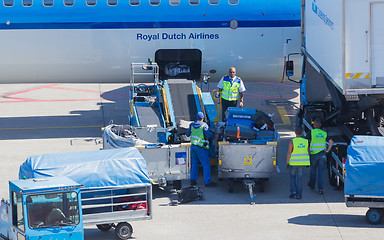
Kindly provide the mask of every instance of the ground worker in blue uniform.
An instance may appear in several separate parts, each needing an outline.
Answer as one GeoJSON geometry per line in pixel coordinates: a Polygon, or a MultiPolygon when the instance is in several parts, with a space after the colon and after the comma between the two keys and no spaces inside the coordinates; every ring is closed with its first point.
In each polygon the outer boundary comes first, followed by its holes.
{"type": "Polygon", "coordinates": [[[309,148],[309,141],[301,137],[303,133],[303,129],[301,127],[297,127],[295,131],[296,137],[289,142],[286,164],[290,171],[290,193],[289,198],[293,198],[302,199],[302,184],[303,174],[305,167],[310,165],[309,148]]]}
{"type": "Polygon", "coordinates": [[[321,129],[322,123],[321,125],[321,120],[318,118],[314,120],[313,125],[314,129],[311,130],[310,134],[307,135],[307,139],[309,140],[310,144],[310,180],[308,185],[312,190],[315,188],[316,178],[317,174],[317,185],[319,194],[323,194],[323,174],[326,162],[326,155],[331,149],[333,144],[333,140],[328,137],[327,132],[321,129]],[[326,142],[330,143],[327,148],[326,142]]]}
{"type": "Polygon", "coordinates": [[[191,185],[196,185],[198,176],[199,166],[199,161],[203,167],[204,178],[204,182],[206,187],[212,187],[217,185],[216,183],[211,181],[211,170],[209,156],[208,152],[209,146],[208,139],[214,135],[208,131],[208,126],[204,121],[203,123],[204,115],[202,112],[197,112],[197,121],[190,124],[189,128],[186,133],[186,136],[191,136],[191,173],[190,177],[191,181],[191,185]]]}
{"type": "Polygon", "coordinates": [[[246,90],[242,80],[238,77],[236,75],[236,70],[233,66],[229,70],[229,75],[223,77],[219,82],[217,86],[219,89],[219,93],[221,93],[221,104],[222,108],[221,111],[222,121],[226,120],[225,119],[225,113],[228,107],[237,107],[237,103],[240,98],[240,101],[239,106],[242,107],[244,106],[244,98],[243,100],[245,90],[246,90]]]}

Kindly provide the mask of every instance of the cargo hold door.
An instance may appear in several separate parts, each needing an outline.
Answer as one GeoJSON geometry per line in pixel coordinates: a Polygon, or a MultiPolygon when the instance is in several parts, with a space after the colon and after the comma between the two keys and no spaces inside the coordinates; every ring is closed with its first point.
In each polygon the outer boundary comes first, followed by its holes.
{"type": "Polygon", "coordinates": [[[372,86],[384,87],[384,32],[384,28],[383,24],[384,22],[384,3],[371,3],[371,65],[371,72],[372,86]]]}

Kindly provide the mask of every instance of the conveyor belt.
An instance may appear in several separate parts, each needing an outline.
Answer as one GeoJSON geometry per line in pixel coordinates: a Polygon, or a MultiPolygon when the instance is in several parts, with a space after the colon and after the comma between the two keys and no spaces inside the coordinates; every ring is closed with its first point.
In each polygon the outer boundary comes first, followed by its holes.
{"type": "Polygon", "coordinates": [[[197,110],[195,98],[192,87],[192,83],[190,80],[182,79],[169,79],[168,83],[171,96],[174,113],[176,119],[176,123],[179,123],[179,120],[193,121],[196,120],[197,110]]]}
{"type": "Polygon", "coordinates": [[[136,110],[138,115],[138,119],[140,120],[140,126],[144,127],[150,125],[157,125],[158,127],[162,127],[162,123],[161,125],[162,119],[160,113],[160,111],[158,107],[153,106],[147,107],[149,106],[136,106],[136,110]]]}

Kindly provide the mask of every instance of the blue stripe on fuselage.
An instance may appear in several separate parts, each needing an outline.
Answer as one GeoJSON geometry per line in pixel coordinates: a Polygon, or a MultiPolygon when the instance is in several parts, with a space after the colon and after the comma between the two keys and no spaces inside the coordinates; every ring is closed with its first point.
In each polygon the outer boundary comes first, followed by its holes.
{"type": "MultiPolygon", "coordinates": [[[[84,22],[56,23],[11,23],[8,25],[4,23],[0,24],[0,29],[4,30],[21,29],[145,29],[168,28],[186,28],[184,29],[193,28],[229,28],[229,21],[192,21],[190,22],[84,22]]],[[[300,27],[300,20],[271,20],[269,21],[239,21],[238,28],[261,27],[300,27]]]]}

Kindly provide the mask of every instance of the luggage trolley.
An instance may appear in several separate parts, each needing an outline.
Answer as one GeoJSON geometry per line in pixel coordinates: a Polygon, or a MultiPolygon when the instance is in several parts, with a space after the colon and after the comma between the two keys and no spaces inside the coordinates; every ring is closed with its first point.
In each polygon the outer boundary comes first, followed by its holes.
{"type": "Polygon", "coordinates": [[[366,219],[371,224],[378,224],[382,221],[384,214],[384,182],[382,178],[382,173],[384,169],[384,160],[382,156],[384,155],[384,138],[381,136],[361,136],[355,135],[351,140],[351,142],[347,150],[347,159],[345,163],[345,182],[344,187],[346,207],[365,207],[369,208],[366,213],[366,219]]]}
{"type": "Polygon", "coordinates": [[[277,131],[267,130],[261,130],[258,132],[252,128],[255,126],[252,117],[256,114],[257,110],[248,108],[238,108],[230,107],[227,111],[227,119],[225,129],[218,130],[220,135],[223,135],[223,140],[218,142],[218,179],[228,179],[228,190],[231,194],[234,190],[234,184],[236,180],[242,181],[250,193],[251,204],[255,204],[253,187],[258,183],[260,192],[264,192],[266,181],[275,175],[277,165],[276,160],[277,152],[277,148],[279,137],[277,131]]]}
{"type": "Polygon", "coordinates": [[[129,222],[133,221],[146,220],[152,219],[152,212],[151,208],[152,204],[152,185],[149,183],[145,184],[140,184],[129,186],[120,186],[112,188],[90,189],[82,190],[81,194],[81,198],[83,214],[83,220],[85,225],[91,224],[95,224],[100,231],[108,231],[113,228],[118,239],[125,240],[130,238],[133,232],[133,228],[129,222]]]}

